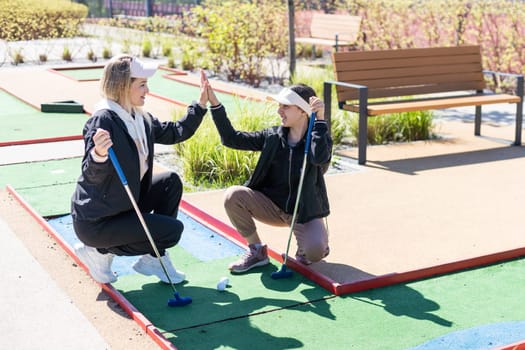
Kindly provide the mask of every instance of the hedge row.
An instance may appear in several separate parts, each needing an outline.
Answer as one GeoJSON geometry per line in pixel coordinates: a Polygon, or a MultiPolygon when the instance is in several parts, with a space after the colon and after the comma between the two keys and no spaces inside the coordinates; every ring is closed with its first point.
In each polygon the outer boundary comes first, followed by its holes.
{"type": "Polygon", "coordinates": [[[80,34],[80,25],[87,16],[88,9],[85,5],[79,4],[66,0],[0,0],[0,39],[11,41],[72,37],[80,34]]]}

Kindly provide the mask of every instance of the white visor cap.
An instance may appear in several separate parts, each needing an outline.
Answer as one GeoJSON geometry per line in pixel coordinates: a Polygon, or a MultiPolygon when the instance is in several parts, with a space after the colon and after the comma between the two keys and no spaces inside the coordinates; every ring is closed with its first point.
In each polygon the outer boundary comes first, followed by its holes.
{"type": "Polygon", "coordinates": [[[158,64],[153,62],[145,62],[138,59],[134,57],[131,61],[130,66],[130,74],[131,78],[148,78],[154,75],[158,67],[158,64]]]}
{"type": "Polygon", "coordinates": [[[270,96],[269,99],[274,100],[281,104],[288,105],[296,105],[308,114],[308,117],[311,113],[311,109],[309,104],[298,94],[289,88],[284,88],[276,95],[270,96]]]}

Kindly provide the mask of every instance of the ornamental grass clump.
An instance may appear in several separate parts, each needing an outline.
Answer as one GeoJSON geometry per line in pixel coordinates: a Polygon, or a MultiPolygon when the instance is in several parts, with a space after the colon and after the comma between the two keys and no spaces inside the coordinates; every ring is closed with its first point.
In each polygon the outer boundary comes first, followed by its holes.
{"type": "MultiPolygon", "coordinates": [[[[180,168],[188,190],[218,188],[223,188],[231,185],[242,184],[248,179],[258,160],[259,152],[239,151],[223,146],[211,116],[207,116],[193,137],[186,141],[175,146],[180,168]]],[[[274,125],[278,125],[280,122],[274,106],[262,103],[256,103],[245,100],[237,100],[234,107],[228,106],[227,112],[232,124],[237,130],[248,131],[259,130],[274,125]]],[[[182,111],[174,119],[180,118],[182,111]]]]}
{"type": "MultiPolygon", "coordinates": [[[[427,140],[433,138],[433,113],[430,111],[419,111],[413,112],[396,113],[371,117],[368,118],[368,129],[367,140],[369,144],[373,145],[384,144],[392,142],[408,142],[420,140],[427,140]]],[[[351,132],[357,140],[358,134],[358,118],[356,114],[352,119],[351,128],[351,132]]]]}

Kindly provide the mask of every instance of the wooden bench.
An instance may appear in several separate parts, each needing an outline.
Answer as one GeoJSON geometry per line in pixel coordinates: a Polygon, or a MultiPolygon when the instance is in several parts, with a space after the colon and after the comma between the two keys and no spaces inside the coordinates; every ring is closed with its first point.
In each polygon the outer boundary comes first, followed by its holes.
{"type": "Polygon", "coordinates": [[[336,81],[324,81],[325,116],[330,122],[332,89],[335,84],[339,109],[359,113],[358,136],[358,164],[366,164],[367,130],[367,121],[369,116],[403,112],[442,109],[465,106],[475,106],[475,135],[480,135],[482,105],[490,104],[509,103],[516,104],[515,138],[514,145],[521,145],[521,138],[523,111],[524,81],[523,75],[486,71],[482,71],[482,58],[479,46],[459,46],[455,47],[421,48],[373,51],[333,52],[332,57],[336,81]],[[515,95],[494,93],[486,90],[485,78],[486,74],[516,79],[515,95]]]}
{"type": "MultiPolygon", "coordinates": [[[[355,45],[359,34],[361,23],[361,17],[357,16],[313,13],[309,37],[299,37],[295,39],[296,43],[300,43],[334,47],[335,51],[338,51],[340,47],[351,47],[355,45]]],[[[313,51],[315,52],[315,47],[313,51]]]]}

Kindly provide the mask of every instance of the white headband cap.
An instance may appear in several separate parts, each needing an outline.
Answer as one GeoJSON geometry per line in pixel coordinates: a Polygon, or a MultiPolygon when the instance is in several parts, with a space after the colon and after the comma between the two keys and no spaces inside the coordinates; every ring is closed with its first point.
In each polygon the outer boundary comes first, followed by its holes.
{"type": "Polygon", "coordinates": [[[131,61],[130,66],[130,73],[131,78],[148,78],[154,75],[158,67],[158,64],[151,62],[146,63],[134,57],[131,61]]]}
{"type": "Polygon", "coordinates": [[[311,109],[309,104],[298,94],[289,88],[283,88],[278,95],[271,96],[268,98],[276,101],[281,104],[288,105],[296,105],[308,114],[308,117],[311,113],[311,109]]]}

